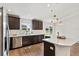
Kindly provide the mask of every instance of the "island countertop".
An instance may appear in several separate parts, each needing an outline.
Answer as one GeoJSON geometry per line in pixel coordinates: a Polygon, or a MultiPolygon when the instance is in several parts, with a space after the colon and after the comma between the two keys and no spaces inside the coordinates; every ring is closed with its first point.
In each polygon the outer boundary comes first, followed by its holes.
{"type": "Polygon", "coordinates": [[[71,46],[76,43],[78,42],[70,39],[59,39],[47,38],[48,39],[43,39],[43,41],[46,41],[57,45],[66,46],[71,46]]]}

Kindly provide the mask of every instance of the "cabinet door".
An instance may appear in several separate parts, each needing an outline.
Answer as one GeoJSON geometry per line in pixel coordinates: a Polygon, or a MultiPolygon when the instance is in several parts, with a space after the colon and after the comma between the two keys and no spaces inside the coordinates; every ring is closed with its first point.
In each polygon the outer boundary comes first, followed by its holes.
{"type": "Polygon", "coordinates": [[[13,41],[12,39],[13,43],[13,48],[23,47],[22,46],[22,37],[13,37],[13,41]]]}
{"type": "Polygon", "coordinates": [[[10,16],[8,16],[9,22],[9,29],[20,29],[20,18],[18,17],[8,15],[10,16]]]}
{"type": "Polygon", "coordinates": [[[33,37],[27,36],[23,36],[22,39],[22,46],[26,46],[32,44],[32,40],[31,42],[32,38],[33,37]]]}
{"type": "Polygon", "coordinates": [[[10,50],[14,49],[15,48],[22,47],[22,37],[10,37],[10,50]]]}
{"type": "Polygon", "coordinates": [[[38,20],[32,20],[32,29],[35,30],[42,30],[43,28],[43,22],[38,20]]]}
{"type": "Polygon", "coordinates": [[[44,41],[44,56],[55,56],[55,48],[54,44],[47,42],[44,41]]]}
{"type": "Polygon", "coordinates": [[[31,42],[35,43],[38,43],[39,37],[40,36],[36,35],[35,36],[34,35],[32,39],[33,41],[31,42]]]}
{"type": "Polygon", "coordinates": [[[42,42],[42,40],[44,37],[44,35],[35,35],[33,36],[23,36],[22,39],[22,46],[26,46],[34,44],[41,42],[42,42]]]}
{"type": "Polygon", "coordinates": [[[39,35],[38,39],[39,37],[38,42],[42,42],[42,39],[44,39],[44,35],[39,35]]]}
{"type": "Polygon", "coordinates": [[[38,21],[36,20],[32,20],[32,29],[34,30],[38,30],[38,21]]]}
{"type": "Polygon", "coordinates": [[[42,21],[39,21],[39,29],[42,30],[43,29],[43,25],[42,21]]]}
{"type": "Polygon", "coordinates": [[[32,42],[33,43],[38,43],[42,42],[42,39],[44,39],[44,35],[35,35],[34,37],[33,35],[32,42]]]}

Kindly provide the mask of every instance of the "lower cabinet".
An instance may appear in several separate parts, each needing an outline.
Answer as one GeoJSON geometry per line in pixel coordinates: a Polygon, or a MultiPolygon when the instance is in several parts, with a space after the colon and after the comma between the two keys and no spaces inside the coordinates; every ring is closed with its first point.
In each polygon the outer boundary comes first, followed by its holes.
{"type": "Polygon", "coordinates": [[[44,41],[44,56],[55,56],[55,48],[54,44],[44,41]]]}
{"type": "Polygon", "coordinates": [[[11,37],[10,40],[10,50],[12,50],[12,49],[21,47],[30,45],[42,42],[42,39],[44,39],[44,35],[35,35],[31,36],[27,36],[17,37],[11,37]]]}
{"type": "Polygon", "coordinates": [[[17,48],[22,46],[22,37],[14,37],[12,38],[11,36],[10,41],[10,49],[17,48]]]}
{"type": "Polygon", "coordinates": [[[36,35],[32,36],[23,36],[22,39],[22,46],[25,46],[34,44],[42,42],[42,39],[44,39],[44,35],[36,35]]]}
{"type": "Polygon", "coordinates": [[[23,36],[22,39],[22,46],[24,46],[32,44],[32,37],[28,36],[23,36]]]}
{"type": "Polygon", "coordinates": [[[14,37],[13,40],[13,48],[16,48],[22,46],[22,37],[14,37]]]}

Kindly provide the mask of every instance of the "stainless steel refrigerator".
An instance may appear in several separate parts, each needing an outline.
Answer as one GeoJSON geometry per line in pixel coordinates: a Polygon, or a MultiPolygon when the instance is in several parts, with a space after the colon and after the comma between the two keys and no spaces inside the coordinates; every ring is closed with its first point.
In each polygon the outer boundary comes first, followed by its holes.
{"type": "Polygon", "coordinates": [[[8,21],[7,10],[3,7],[1,7],[0,10],[0,56],[7,56],[9,51],[9,45],[10,47],[9,42],[9,30],[8,21]]]}
{"type": "Polygon", "coordinates": [[[0,9],[0,56],[3,55],[3,21],[2,17],[4,16],[2,16],[3,10],[2,6],[0,9]]]}

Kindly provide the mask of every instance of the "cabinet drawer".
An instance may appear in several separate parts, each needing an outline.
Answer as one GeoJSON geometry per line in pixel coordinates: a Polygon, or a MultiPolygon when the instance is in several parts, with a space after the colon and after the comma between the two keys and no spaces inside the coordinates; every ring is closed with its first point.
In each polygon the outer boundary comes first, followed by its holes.
{"type": "Polygon", "coordinates": [[[55,56],[55,48],[54,44],[47,42],[44,41],[44,55],[47,56],[55,56]]]}

